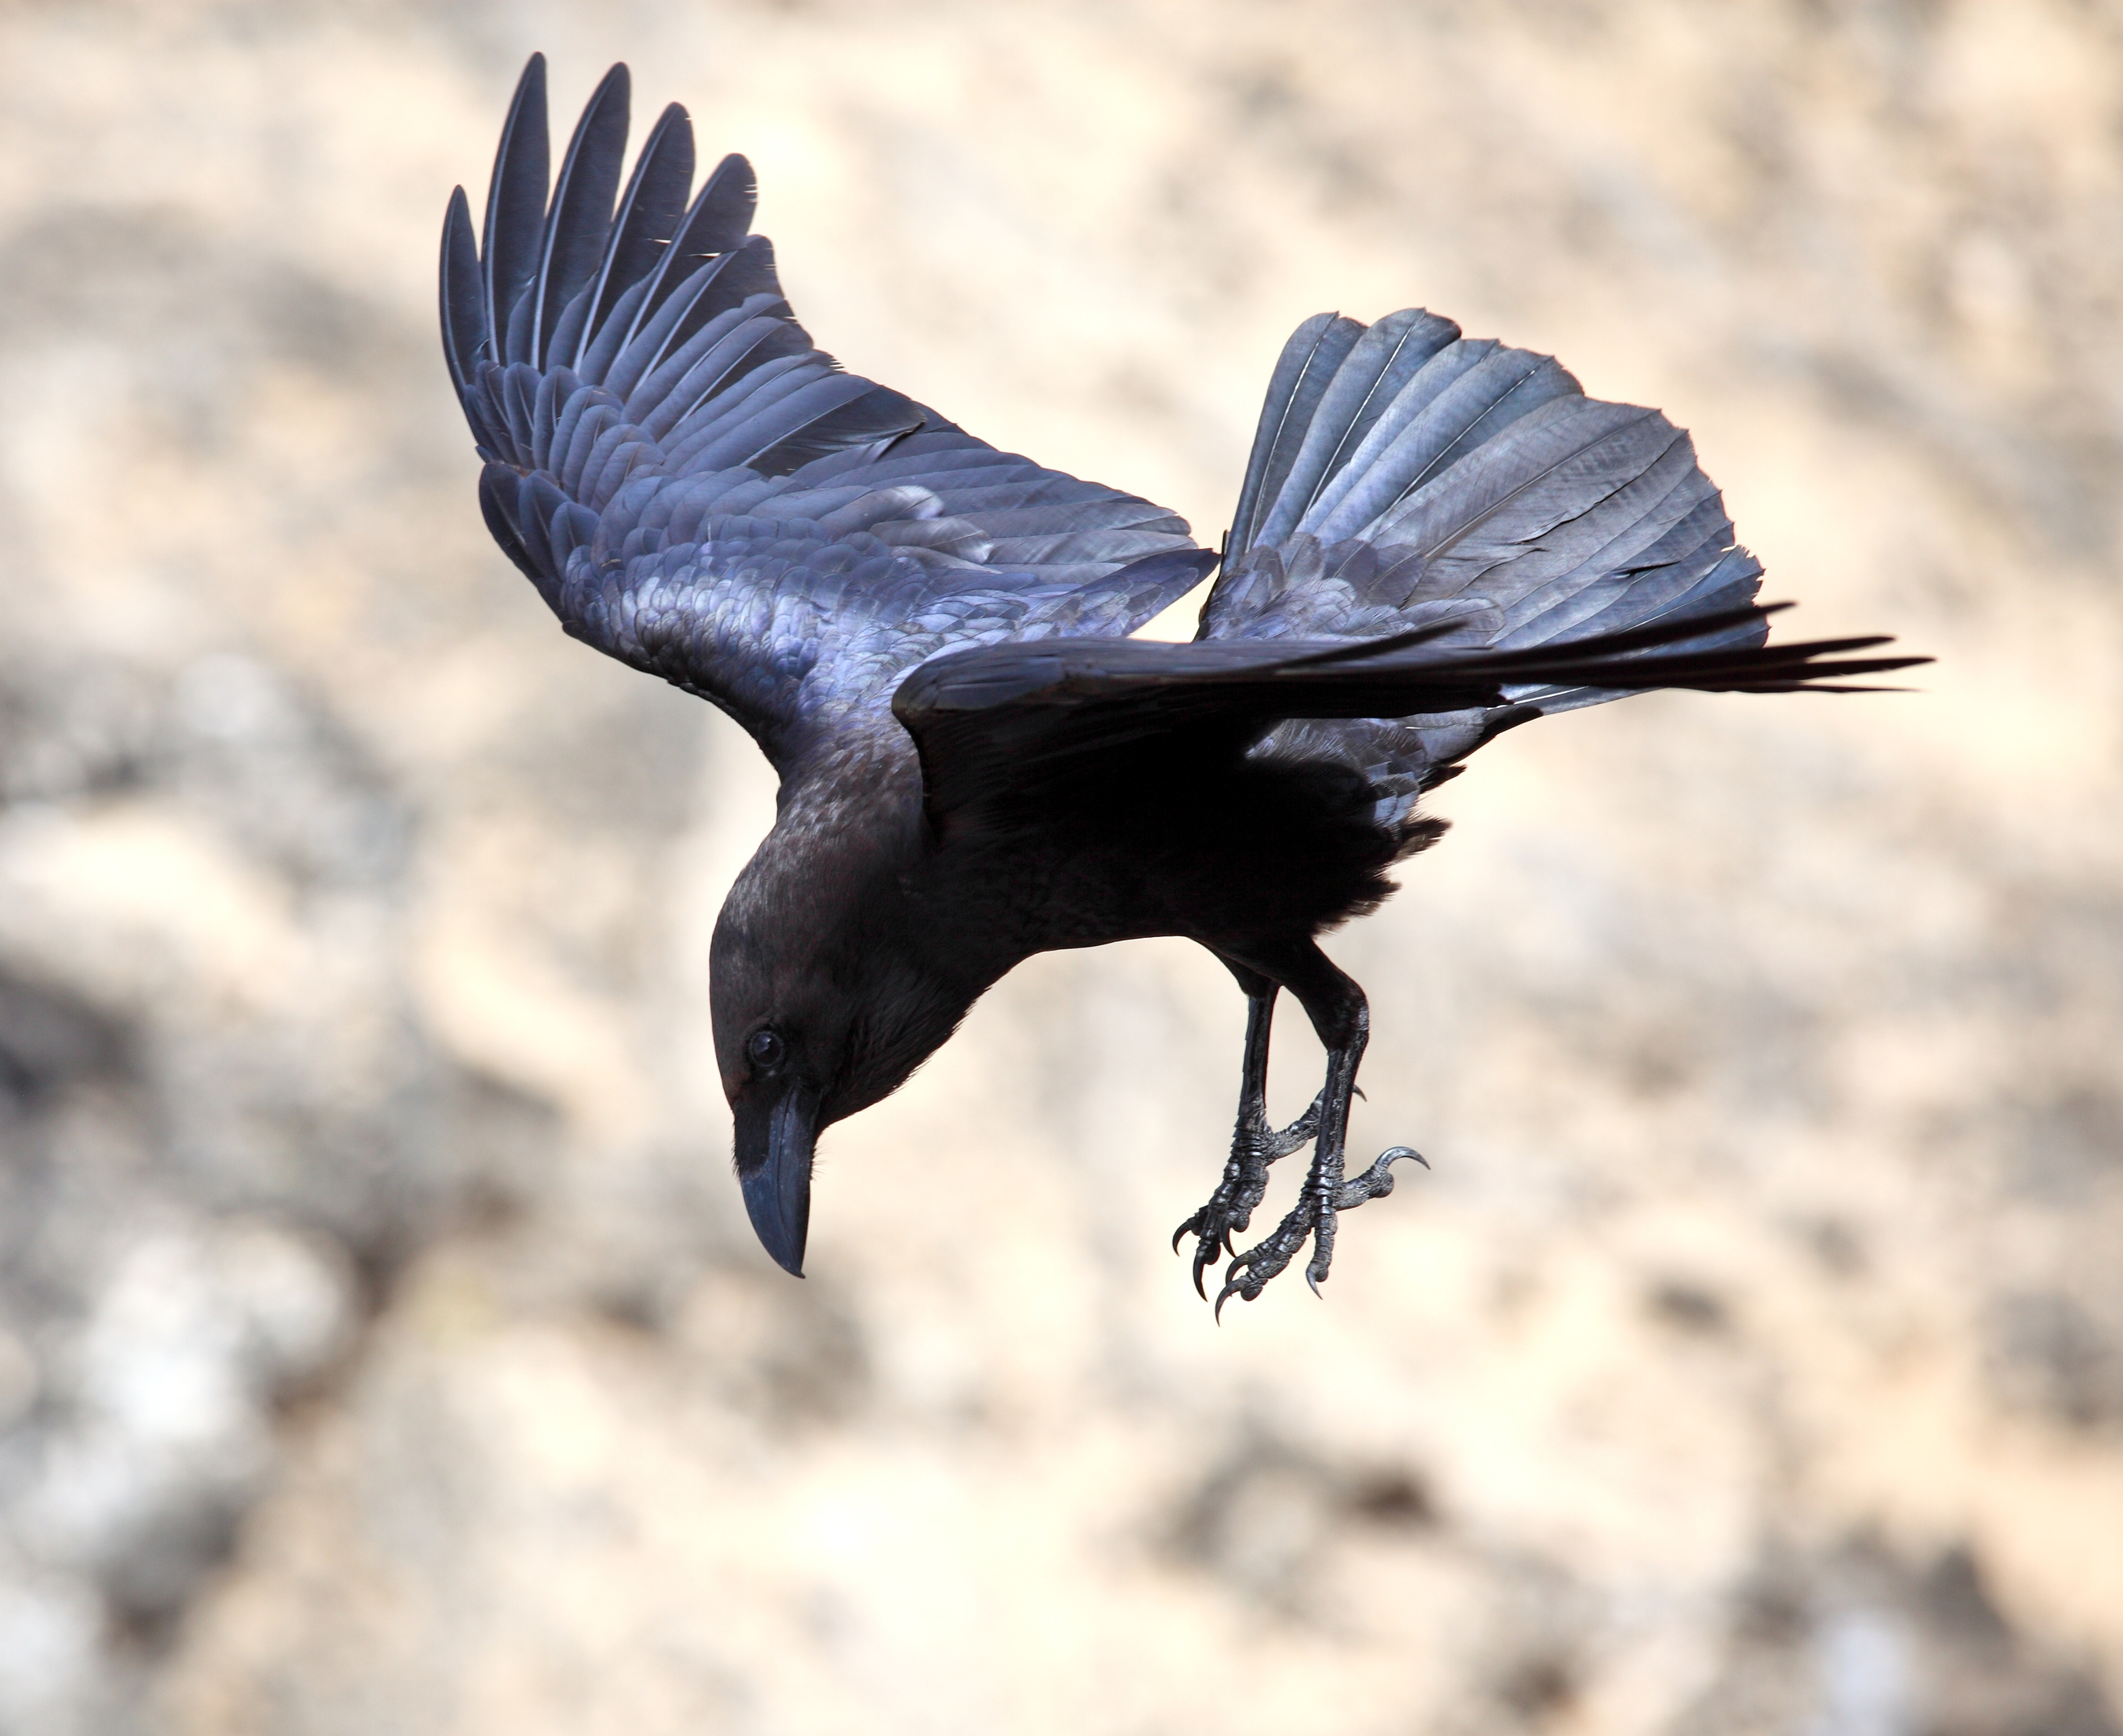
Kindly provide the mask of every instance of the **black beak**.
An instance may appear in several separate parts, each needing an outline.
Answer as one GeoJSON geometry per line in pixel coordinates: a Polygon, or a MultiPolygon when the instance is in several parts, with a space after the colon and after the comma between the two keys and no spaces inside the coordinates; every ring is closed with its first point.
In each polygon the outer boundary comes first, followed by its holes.
{"type": "Polygon", "coordinates": [[[735,1108],[735,1163],[744,1199],[755,1231],[766,1250],[784,1269],[800,1278],[807,1238],[811,1174],[818,1125],[818,1100],[806,1087],[793,1081],[772,1097],[751,1096],[735,1108]]]}

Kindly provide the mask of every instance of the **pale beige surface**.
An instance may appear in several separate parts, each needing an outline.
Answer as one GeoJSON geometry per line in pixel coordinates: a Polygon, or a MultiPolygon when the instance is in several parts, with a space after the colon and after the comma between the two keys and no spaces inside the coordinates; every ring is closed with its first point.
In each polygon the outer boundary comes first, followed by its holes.
{"type": "MultiPolygon", "coordinates": [[[[758,5],[37,5],[0,10],[0,466],[8,607],[0,635],[0,1729],[227,1733],[1503,1731],[2105,1736],[2123,1693],[2123,617],[2115,575],[2123,364],[2123,14],[2067,3],[758,5]],[[1174,943],[1035,961],[898,1098],[828,1137],[805,1285],[768,1269],[737,1207],[706,1027],[705,943],[720,894],[771,811],[766,768],[722,719],[564,640],[484,535],[432,328],[434,235],[452,181],[480,193],[509,84],[537,46],[567,117],[611,59],[634,64],[637,122],[682,99],[708,152],[746,149],[798,312],[837,354],[1000,441],[1223,525],[1268,363],[1297,317],[1424,303],[1685,423],[1803,631],[1891,629],[1943,659],[1914,697],[1843,701],[1648,697],[1507,736],[1436,800],[1456,828],[1388,909],[1332,943],[1375,1008],[1360,1140],[1413,1140],[1436,1165],[1347,1222],[1324,1304],[1291,1281],[1214,1330],[1164,1242],[1214,1180],[1233,1093],[1242,1006],[1211,962],[1174,943]]],[[[1286,1025],[1277,1091],[1301,1104],[1317,1051],[1286,1025]]]]}

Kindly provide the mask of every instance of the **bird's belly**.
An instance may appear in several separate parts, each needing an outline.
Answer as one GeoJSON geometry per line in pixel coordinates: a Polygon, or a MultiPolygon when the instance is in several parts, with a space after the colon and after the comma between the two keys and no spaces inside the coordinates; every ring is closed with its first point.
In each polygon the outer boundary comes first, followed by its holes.
{"type": "Polygon", "coordinates": [[[1033,835],[1013,840],[996,866],[1010,907],[1023,927],[1024,952],[1101,945],[1127,939],[1178,935],[1202,940],[1296,931],[1312,935],[1374,907],[1394,889],[1385,872],[1404,848],[1403,838],[1373,823],[1374,798],[1361,780],[1315,762],[1290,767],[1251,762],[1214,789],[1151,790],[1103,804],[1088,800],[1033,835]]]}

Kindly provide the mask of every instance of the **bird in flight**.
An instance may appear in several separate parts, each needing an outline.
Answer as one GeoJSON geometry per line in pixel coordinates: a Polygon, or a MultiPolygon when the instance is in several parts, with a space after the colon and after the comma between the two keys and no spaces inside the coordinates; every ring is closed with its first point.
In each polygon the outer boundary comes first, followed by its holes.
{"type": "Polygon", "coordinates": [[[1316,939],[1390,894],[1389,869],[1442,833],[1417,803],[1498,732],[1537,716],[1652,688],[1825,692],[1923,659],[1863,655],[1881,637],[1769,645],[1759,575],[1685,434],[1656,411],[1591,400],[1561,365],[1412,308],[1366,325],[1325,313],[1300,325],[1277,362],[1221,553],[1200,547],[1168,509],[997,450],[921,403],[844,370],[797,324],[753,218],[756,181],[743,157],[725,156],[697,190],[689,117],[667,106],[624,181],[630,78],[616,65],[598,87],[551,176],[543,57],[532,58],[508,113],[480,228],[460,187],[449,201],[440,255],[443,347],[483,465],[478,496],[490,532],[574,637],[719,707],[748,730],[780,777],[776,823],[729,893],[711,942],[711,1020],[743,1197],[766,1251],[800,1276],[819,1133],[893,1093],[1005,973],[1038,952],[1161,936],[1191,938],[1220,959],[1249,1001],[1236,1127],[1220,1180],[1173,1240],[1192,1236],[1195,1285],[1228,1259],[1216,1302],[1254,1298],[1303,1251],[1314,1289],[1329,1275],[1339,1213],[1390,1191],[1399,1146],[1350,1174],[1347,1125],[1369,1027],[1366,997],[1316,939]],[[1301,1004],[1328,1054],[1319,1095],[1291,1126],[1272,1126],[1263,1101],[1272,1016],[1282,990],[1301,1004]],[[1275,1161],[1312,1147],[1298,1202],[1270,1233],[1240,1251],[1275,1161]],[[1190,644],[1128,636],[1221,567],[1190,644]]]}

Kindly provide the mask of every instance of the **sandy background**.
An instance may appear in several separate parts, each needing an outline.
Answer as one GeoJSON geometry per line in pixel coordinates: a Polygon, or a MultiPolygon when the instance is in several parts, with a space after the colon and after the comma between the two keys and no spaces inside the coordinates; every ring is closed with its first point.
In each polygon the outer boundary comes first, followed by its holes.
{"type": "MultiPolygon", "coordinates": [[[[2116,1736],[2123,1681],[2123,603],[2116,578],[2123,373],[2123,11],[2064,0],[1403,4],[47,4],[12,0],[0,34],[0,1731],[189,1736],[1324,1731],[2116,1736]],[[611,59],[635,67],[637,123],[682,99],[709,152],[748,151],[797,310],[837,354],[1003,443],[1225,523],[1268,365],[1298,317],[1426,303],[1685,424],[1805,632],[1891,629],[1943,659],[1917,697],[1852,701],[1652,697],[1511,734],[1438,799],[1456,828],[1388,909],[1332,943],[1375,1008],[1358,1142],[1414,1142],[1436,1166],[1348,1221],[1325,1303],[1288,1281],[1215,1330],[1165,1242],[1214,1180],[1227,1134],[1243,1006],[1213,963],[1177,944],[1036,960],[898,1097],[827,1139],[804,1285],[768,1266],[738,1207],[707,1033],[705,941],[722,891],[771,809],[765,766],[719,716],[566,641],[485,537],[433,327],[434,236],[452,182],[480,193],[509,87],[538,46],[567,119],[611,59]]],[[[1286,1024],[1277,1093],[1294,1113],[1318,1055],[1286,1024]]]]}

